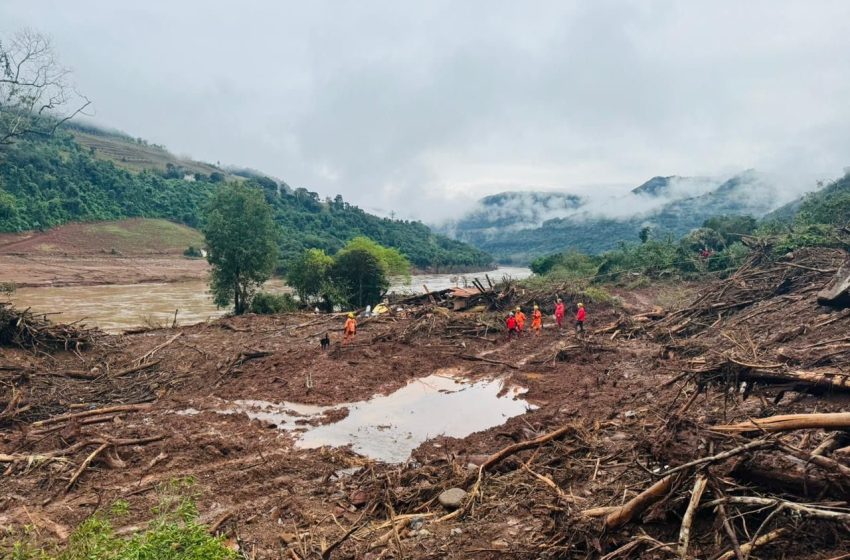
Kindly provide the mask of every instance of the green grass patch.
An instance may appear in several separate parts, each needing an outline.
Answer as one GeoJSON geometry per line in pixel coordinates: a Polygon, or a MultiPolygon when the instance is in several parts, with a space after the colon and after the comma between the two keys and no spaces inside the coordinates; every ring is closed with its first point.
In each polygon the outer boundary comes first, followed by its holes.
{"type": "Polygon", "coordinates": [[[16,537],[10,546],[0,546],[0,554],[12,560],[235,560],[241,557],[234,551],[224,545],[223,539],[209,535],[208,527],[198,522],[198,514],[192,479],[175,479],[161,487],[159,503],[153,512],[155,516],[146,529],[126,537],[116,535],[113,526],[114,521],[129,514],[129,504],[125,501],[115,502],[109,512],[96,514],[85,521],[76,529],[65,546],[51,549],[31,545],[33,533],[28,529],[16,537]]]}

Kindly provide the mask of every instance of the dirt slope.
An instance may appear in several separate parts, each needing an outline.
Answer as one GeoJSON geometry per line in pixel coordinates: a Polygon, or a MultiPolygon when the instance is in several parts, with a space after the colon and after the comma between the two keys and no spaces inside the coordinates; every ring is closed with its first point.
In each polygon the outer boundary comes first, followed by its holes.
{"type": "Polygon", "coordinates": [[[19,234],[0,234],[0,282],[13,282],[20,287],[37,286],[89,285],[175,281],[206,278],[208,268],[205,259],[185,259],[183,252],[188,246],[202,247],[204,238],[200,232],[186,226],[163,220],[137,218],[118,221],[68,224],[42,232],[27,232],[19,234]]]}

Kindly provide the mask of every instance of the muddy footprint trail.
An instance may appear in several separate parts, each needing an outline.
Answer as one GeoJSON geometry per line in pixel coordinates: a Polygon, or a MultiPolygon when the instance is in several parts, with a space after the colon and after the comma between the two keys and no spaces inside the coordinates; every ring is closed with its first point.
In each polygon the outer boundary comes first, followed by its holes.
{"type": "MultiPolygon", "coordinates": [[[[0,361],[0,462],[0,524],[13,531],[34,525],[42,542],[62,542],[83,519],[122,498],[131,506],[117,530],[125,535],[145,526],[162,484],[181,477],[193,478],[202,519],[248,558],[728,558],[744,557],[833,558],[845,553],[850,519],[850,445],[846,374],[850,311],[817,305],[817,295],[848,256],[839,251],[813,249],[777,261],[757,256],[729,278],[689,286],[692,296],[678,308],[662,309],[655,304],[660,286],[604,304],[589,304],[588,333],[558,332],[549,316],[541,336],[505,341],[500,312],[454,312],[425,303],[362,322],[355,342],[340,345],[341,317],[298,314],[228,318],[189,327],[113,335],[35,325],[30,344],[3,346],[0,361]],[[318,340],[328,331],[334,343],[322,353],[318,340]]],[[[512,293],[511,306],[571,297],[561,285],[543,293],[512,293]]]]}

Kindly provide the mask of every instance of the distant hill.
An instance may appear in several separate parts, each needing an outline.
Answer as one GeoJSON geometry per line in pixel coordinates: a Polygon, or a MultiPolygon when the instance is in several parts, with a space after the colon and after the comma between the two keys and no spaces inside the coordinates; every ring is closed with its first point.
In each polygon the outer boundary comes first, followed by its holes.
{"type": "Polygon", "coordinates": [[[70,222],[112,221],[135,217],[162,218],[194,227],[199,225],[201,207],[221,182],[229,180],[250,181],[262,190],[273,208],[282,233],[280,243],[283,263],[307,248],[317,247],[333,253],[353,237],[364,235],[382,244],[399,249],[419,269],[440,270],[478,269],[488,266],[493,260],[488,254],[465,243],[435,233],[422,223],[381,218],[367,213],[337,196],[332,199],[303,188],[292,188],[280,181],[251,170],[235,170],[231,173],[217,167],[177,158],[161,147],[151,146],[115,131],[61,129],[51,138],[25,138],[10,146],[3,146],[0,157],[0,232],[42,231],[70,222]]]}
{"type": "Polygon", "coordinates": [[[227,171],[214,165],[177,157],[162,146],[151,144],[140,138],[134,138],[120,131],[104,129],[96,126],[76,123],[67,123],[64,128],[73,134],[75,140],[82,146],[88,149],[95,158],[112,162],[118,167],[137,172],[148,170],[164,173],[172,169],[174,173],[180,172],[180,176],[198,174],[209,176],[214,173],[229,175],[227,171]]]}
{"type": "Polygon", "coordinates": [[[724,180],[694,177],[655,177],[626,193],[608,198],[596,197],[581,198],[573,194],[526,192],[500,194],[482,199],[474,210],[446,228],[458,239],[468,242],[492,254],[502,262],[525,263],[536,257],[572,249],[594,254],[615,248],[620,242],[637,240],[642,227],[650,227],[654,236],[670,235],[678,237],[699,226],[708,218],[721,214],[762,216],[775,208],[780,201],[773,185],[755,171],[749,170],[724,180]]]}

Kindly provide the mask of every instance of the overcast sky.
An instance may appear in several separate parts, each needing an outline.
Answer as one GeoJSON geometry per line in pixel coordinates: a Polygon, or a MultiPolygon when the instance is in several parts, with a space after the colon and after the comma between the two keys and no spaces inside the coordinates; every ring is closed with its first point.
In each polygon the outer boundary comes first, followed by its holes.
{"type": "Polygon", "coordinates": [[[51,35],[64,63],[74,70],[78,88],[93,100],[96,121],[167,146],[171,151],[198,159],[255,168],[328,196],[338,194],[364,207],[432,221],[455,213],[472,199],[503,190],[558,188],[580,193],[637,185],[654,175],[724,175],[749,167],[795,177],[812,173],[839,176],[850,159],[850,1],[587,1],[583,2],[407,1],[146,0],[140,3],[111,0],[0,0],[0,34],[28,27],[51,35]]]}

